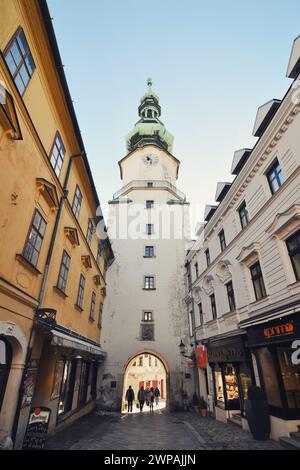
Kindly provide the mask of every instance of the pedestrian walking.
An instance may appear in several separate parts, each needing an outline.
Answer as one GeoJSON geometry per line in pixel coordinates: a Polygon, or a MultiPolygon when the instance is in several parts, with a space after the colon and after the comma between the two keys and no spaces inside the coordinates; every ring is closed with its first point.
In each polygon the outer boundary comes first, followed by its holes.
{"type": "Polygon", "coordinates": [[[132,412],[132,405],[135,398],[134,390],[132,388],[130,384],[128,389],[127,389],[125,398],[128,404],[128,412],[132,412]]]}
{"type": "Polygon", "coordinates": [[[140,408],[140,412],[144,411],[143,410],[143,408],[145,401],[145,391],[143,386],[142,385],[138,393],[138,397],[137,397],[139,402],[140,408]]]}
{"type": "Polygon", "coordinates": [[[157,385],[154,391],[155,401],[157,407],[159,403],[160,392],[159,387],[158,389],[157,385]]]}
{"type": "Polygon", "coordinates": [[[150,405],[150,412],[154,412],[153,408],[154,404],[154,400],[155,396],[154,393],[154,389],[155,388],[151,387],[149,396],[150,400],[149,399],[150,405]]]}
{"type": "Polygon", "coordinates": [[[150,389],[148,385],[145,390],[145,398],[147,406],[151,405],[150,404],[150,389]]]}

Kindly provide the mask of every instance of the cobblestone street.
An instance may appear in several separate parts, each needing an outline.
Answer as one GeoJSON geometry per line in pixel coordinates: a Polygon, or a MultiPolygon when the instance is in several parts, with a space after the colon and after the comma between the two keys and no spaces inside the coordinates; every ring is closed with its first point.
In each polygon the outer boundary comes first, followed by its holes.
{"type": "Polygon", "coordinates": [[[82,418],[72,425],[47,440],[46,449],[83,450],[195,450],[221,450],[225,449],[244,450],[284,450],[279,443],[272,441],[255,441],[248,432],[241,430],[238,426],[221,423],[210,417],[203,418],[193,413],[182,413],[170,414],[157,412],[152,415],[148,413],[129,415],[102,415],[94,413],[82,418]]]}

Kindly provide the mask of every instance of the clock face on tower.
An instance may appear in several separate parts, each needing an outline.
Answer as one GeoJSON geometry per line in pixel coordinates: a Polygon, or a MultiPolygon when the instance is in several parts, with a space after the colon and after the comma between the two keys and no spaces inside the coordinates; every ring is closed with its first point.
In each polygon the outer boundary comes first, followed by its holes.
{"type": "Polygon", "coordinates": [[[159,159],[157,155],[153,154],[147,154],[142,157],[142,158],[145,165],[150,166],[157,164],[159,159]]]}

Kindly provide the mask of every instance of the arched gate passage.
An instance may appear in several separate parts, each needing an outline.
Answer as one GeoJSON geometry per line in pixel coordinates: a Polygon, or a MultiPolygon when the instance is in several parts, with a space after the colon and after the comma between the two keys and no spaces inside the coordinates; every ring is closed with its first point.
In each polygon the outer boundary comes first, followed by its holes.
{"type": "MultiPolygon", "coordinates": [[[[127,403],[125,397],[128,387],[130,384],[134,391],[135,397],[133,412],[138,412],[138,407],[137,394],[141,386],[148,387],[159,388],[160,392],[159,404],[154,406],[154,409],[168,409],[169,397],[169,367],[167,361],[157,352],[149,349],[145,349],[135,354],[128,359],[124,367],[124,377],[122,397],[121,412],[123,413],[127,412],[127,403]]],[[[146,404],[143,410],[148,411],[149,409],[146,404]]]]}

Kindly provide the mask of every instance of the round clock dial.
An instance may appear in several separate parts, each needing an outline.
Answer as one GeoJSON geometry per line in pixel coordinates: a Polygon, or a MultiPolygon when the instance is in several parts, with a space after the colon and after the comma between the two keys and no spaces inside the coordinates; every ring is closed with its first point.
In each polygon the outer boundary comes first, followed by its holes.
{"type": "Polygon", "coordinates": [[[143,162],[148,166],[154,165],[158,163],[158,156],[154,154],[147,154],[143,156],[143,162]]]}

